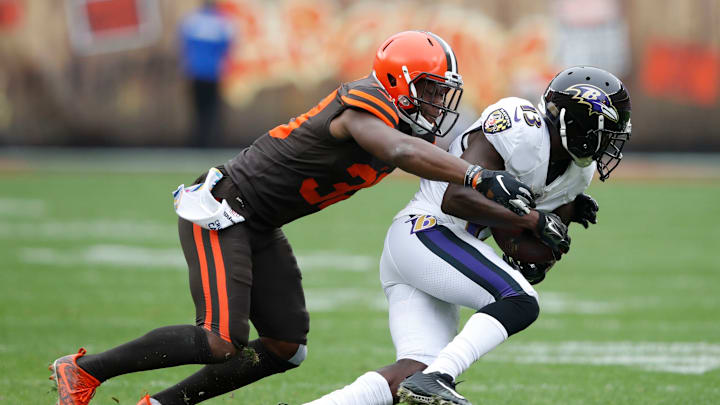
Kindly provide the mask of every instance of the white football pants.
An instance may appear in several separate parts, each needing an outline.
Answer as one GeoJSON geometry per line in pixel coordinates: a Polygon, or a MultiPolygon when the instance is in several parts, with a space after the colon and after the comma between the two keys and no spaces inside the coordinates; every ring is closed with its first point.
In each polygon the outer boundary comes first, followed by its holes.
{"type": "Polygon", "coordinates": [[[438,225],[433,217],[421,216],[396,218],[387,232],[380,264],[380,277],[389,305],[389,324],[397,359],[412,359],[429,365],[457,333],[460,306],[478,310],[502,297],[524,293],[538,298],[536,292],[520,273],[503,261],[491,247],[473,236],[456,224],[447,224],[438,225]]]}

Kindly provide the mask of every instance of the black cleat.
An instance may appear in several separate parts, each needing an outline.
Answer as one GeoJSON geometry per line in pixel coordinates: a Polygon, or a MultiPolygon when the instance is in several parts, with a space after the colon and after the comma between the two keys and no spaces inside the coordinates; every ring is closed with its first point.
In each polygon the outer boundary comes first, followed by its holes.
{"type": "Polygon", "coordinates": [[[417,372],[406,378],[400,385],[398,389],[398,394],[401,403],[412,404],[447,405],[472,405],[467,399],[455,391],[455,383],[450,375],[438,372],[427,373],[417,372]]]}

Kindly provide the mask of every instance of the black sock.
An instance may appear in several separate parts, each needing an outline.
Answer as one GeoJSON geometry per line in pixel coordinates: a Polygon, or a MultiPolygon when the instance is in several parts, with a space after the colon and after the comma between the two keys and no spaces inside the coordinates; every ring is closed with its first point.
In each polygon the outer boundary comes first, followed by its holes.
{"type": "Polygon", "coordinates": [[[191,405],[234,390],[271,375],[284,372],[298,366],[279,358],[264,347],[258,338],[250,342],[248,346],[256,353],[247,353],[247,350],[243,350],[236,356],[223,363],[208,365],[174,386],[152,396],[163,405],[191,405]]]}
{"type": "Polygon", "coordinates": [[[78,365],[101,382],[122,374],[188,364],[204,364],[215,363],[223,360],[213,358],[204,329],[200,327],[189,325],[177,325],[164,327],[156,329],[139,338],[99,354],[87,355],[78,359],[78,365]]]}

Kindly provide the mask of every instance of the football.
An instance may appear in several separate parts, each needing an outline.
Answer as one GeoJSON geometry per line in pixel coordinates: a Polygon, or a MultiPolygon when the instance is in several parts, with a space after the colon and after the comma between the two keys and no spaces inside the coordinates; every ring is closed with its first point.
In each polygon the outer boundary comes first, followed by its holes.
{"type": "MultiPolygon", "coordinates": [[[[546,245],[529,230],[521,228],[491,228],[492,235],[497,244],[505,254],[521,262],[536,263],[544,263],[555,259],[551,249],[546,245]]],[[[557,207],[553,212],[559,216],[565,224],[569,224],[575,208],[573,202],[557,207]]]]}
{"type": "Polygon", "coordinates": [[[505,254],[521,262],[536,263],[542,263],[554,260],[552,250],[546,245],[529,230],[520,228],[491,228],[492,235],[497,244],[505,254]]]}

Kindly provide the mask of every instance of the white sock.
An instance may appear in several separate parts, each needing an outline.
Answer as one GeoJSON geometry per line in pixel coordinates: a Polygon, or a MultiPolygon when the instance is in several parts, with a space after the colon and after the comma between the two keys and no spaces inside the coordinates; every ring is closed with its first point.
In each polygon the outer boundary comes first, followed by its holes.
{"type": "Polygon", "coordinates": [[[435,361],[426,368],[422,373],[428,373],[437,371],[451,375],[455,379],[474,362],[506,340],[508,336],[507,332],[501,323],[491,316],[484,313],[475,313],[467,322],[462,330],[446,347],[442,349],[435,361]]]}
{"type": "Polygon", "coordinates": [[[351,384],[304,405],[392,405],[393,399],[388,383],[378,372],[367,372],[358,378],[351,384]]]}

